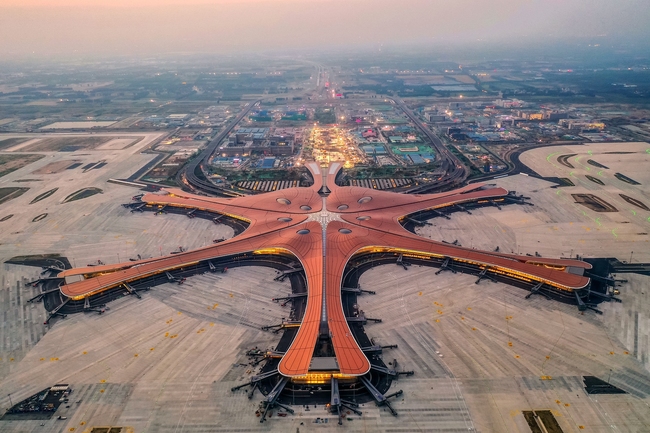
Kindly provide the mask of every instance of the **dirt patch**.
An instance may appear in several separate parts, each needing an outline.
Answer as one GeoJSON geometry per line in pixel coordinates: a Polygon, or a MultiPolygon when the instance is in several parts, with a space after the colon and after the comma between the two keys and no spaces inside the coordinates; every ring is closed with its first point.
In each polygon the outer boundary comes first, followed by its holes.
{"type": "Polygon", "coordinates": [[[59,161],[52,162],[37,170],[32,172],[32,174],[54,174],[62,172],[67,169],[71,166],[80,162],[76,160],[63,160],[59,161]]]}
{"type": "Polygon", "coordinates": [[[600,185],[605,185],[603,181],[595,177],[588,175],[585,176],[591,181],[600,185]]]}
{"type": "Polygon", "coordinates": [[[28,165],[44,157],[44,155],[31,155],[15,154],[17,155],[9,154],[0,154],[0,177],[4,176],[10,173],[28,165]]]}
{"type": "Polygon", "coordinates": [[[589,164],[596,167],[605,169],[609,169],[609,167],[603,165],[593,160],[589,159],[587,161],[588,165],[589,164]]]}
{"type": "Polygon", "coordinates": [[[33,204],[43,200],[49,197],[55,193],[58,189],[57,187],[39,195],[30,202],[29,204],[33,204]]]}
{"type": "Polygon", "coordinates": [[[13,187],[8,187],[4,188],[0,188],[0,204],[4,203],[12,199],[16,198],[20,196],[29,190],[29,188],[13,187]]]}
{"type": "Polygon", "coordinates": [[[540,410],[536,411],[523,411],[523,414],[532,433],[545,433],[539,425],[539,424],[543,424],[545,431],[549,433],[563,433],[563,431],[557,422],[550,410],[540,410]]]}
{"type": "Polygon", "coordinates": [[[110,141],[112,137],[94,137],[60,137],[46,138],[23,149],[23,151],[73,151],[83,149],[94,149],[110,141]]]}
{"type": "Polygon", "coordinates": [[[627,202],[635,206],[647,211],[650,211],[650,208],[644,203],[638,200],[623,194],[619,194],[621,198],[622,198],[627,202]]]}
{"type": "Polygon", "coordinates": [[[596,212],[619,212],[616,208],[602,199],[592,194],[572,194],[573,199],[574,197],[575,202],[587,207],[592,210],[596,212]]]}
{"type": "Polygon", "coordinates": [[[568,162],[568,159],[577,155],[578,154],[571,154],[567,155],[562,155],[557,158],[557,161],[561,164],[569,168],[575,169],[573,168],[575,168],[572,164],[568,162]]]}
{"type": "Polygon", "coordinates": [[[84,188],[77,191],[71,194],[64,199],[62,203],[66,203],[86,198],[92,196],[96,194],[101,194],[104,192],[100,188],[89,187],[88,188],[84,188]]]}
{"type": "Polygon", "coordinates": [[[0,219],[0,222],[3,222],[8,220],[13,217],[13,214],[8,214],[10,215],[7,215],[0,219]]]}
{"type": "Polygon", "coordinates": [[[642,184],[620,173],[615,173],[615,177],[622,181],[623,181],[629,184],[636,185],[640,185],[642,184]]]}

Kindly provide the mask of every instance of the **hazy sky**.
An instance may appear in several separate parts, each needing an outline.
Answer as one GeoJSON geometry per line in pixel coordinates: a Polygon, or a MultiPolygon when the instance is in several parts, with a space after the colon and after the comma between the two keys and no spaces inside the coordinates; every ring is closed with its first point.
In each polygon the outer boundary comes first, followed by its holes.
{"type": "Polygon", "coordinates": [[[26,54],[71,56],[90,53],[102,55],[137,54],[154,54],[170,52],[230,52],[238,50],[265,50],[306,49],[391,45],[407,43],[430,44],[433,48],[449,42],[472,44],[490,42],[527,43],[533,45],[564,38],[569,42],[578,37],[597,37],[603,35],[619,39],[650,40],[650,0],[182,0],[0,0],[0,57],[26,54]]]}

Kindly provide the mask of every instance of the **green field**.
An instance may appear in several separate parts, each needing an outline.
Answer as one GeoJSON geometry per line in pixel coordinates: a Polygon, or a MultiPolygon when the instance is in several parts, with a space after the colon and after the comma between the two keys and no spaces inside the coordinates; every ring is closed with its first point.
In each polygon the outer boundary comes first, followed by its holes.
{"type": "Polygon", "coordinates": [[[0,188],[0,204],[1,204],[10,200],[16,198],[20,196],[29,190],[29,188],[11,187],[4,188],[0,188]]]}
{"type": "Polygon", "coordinates": [[[330,108],[319,108],[315,110],[314,120],[322,124],[333,124],[337,122],[335,113],[334,109],[330,108]]]}
{"type": "Polygon", "coordinates": [[[13,146],[29,140],[29,138],[16,137],[12,138],[0,139],[0,150],[1,150],[7,149],[13,146]]]}

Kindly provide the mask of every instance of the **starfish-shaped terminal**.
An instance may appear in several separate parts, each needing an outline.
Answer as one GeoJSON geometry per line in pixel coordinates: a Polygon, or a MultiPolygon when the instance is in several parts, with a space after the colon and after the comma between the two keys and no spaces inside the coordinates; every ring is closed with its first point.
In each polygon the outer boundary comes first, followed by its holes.
{"type": "Polygon", "coordinates": [[[340,376],[362,376],[370,370],[371,364],[353,336],[344,313],[341,297],[344,271],[349,260],[357,254],[378,252],[399,253],[429,260],[441,260],[460,268],[470,266],[490,275],[571,296],[589,287],[590,279],[582,275],[591,265],[579,260],[553,259],[480,251],[422,238],[406,230],[400,223],[403,218],[416,212],[485,200],[498,200],[508,195],[506,189],[475,184],[452,191],[430,195],[405,195],[359,187],[337,186],[335,179],[342,167],[337,162],[323,168],[312,162],[308,166],[314,179],[312,187],[286,189],[259,195],[234,198],[217,198],[195,195],[171,188],[159,193],[148,193],[140,199],[148,205],[196,209],[229,216],[250,223],[244,232],[224,242],[168,256],[117,264],[70,269],[58,274],[67,281],[60,289],[64,295],[75,300],[80,300],[124,284],[210,260],[242,253],[273,254],[292,254],[301,262],[307,279],[307,306],[295,338],[279,363],[278,370],[283,376],[294,377],[308,374],[319,336],[326,335],[331,339],[340,376]]]}

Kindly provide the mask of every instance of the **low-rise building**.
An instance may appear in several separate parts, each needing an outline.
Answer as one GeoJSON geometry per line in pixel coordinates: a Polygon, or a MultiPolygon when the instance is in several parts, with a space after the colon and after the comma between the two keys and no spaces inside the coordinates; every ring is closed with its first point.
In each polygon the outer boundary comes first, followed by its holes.
{"type": "Polygon", "coordinates": [[[284,129],[276,129],[272,134],[268,128],[240,128],[227,139],[219,148],[219,153],[223,156],[248,156],[255,154],[282,156],[293,155],[295,148],[295,133],[290,133],[284,129]]]}

